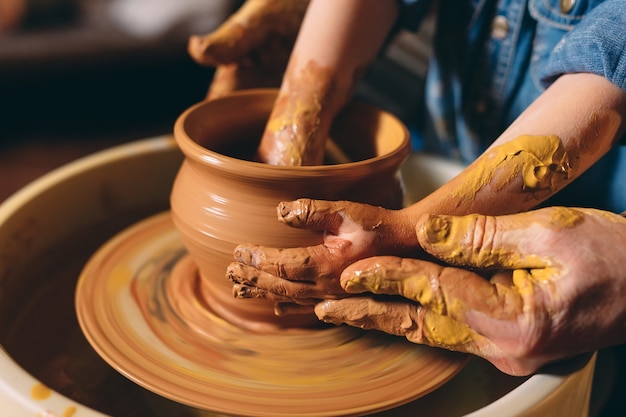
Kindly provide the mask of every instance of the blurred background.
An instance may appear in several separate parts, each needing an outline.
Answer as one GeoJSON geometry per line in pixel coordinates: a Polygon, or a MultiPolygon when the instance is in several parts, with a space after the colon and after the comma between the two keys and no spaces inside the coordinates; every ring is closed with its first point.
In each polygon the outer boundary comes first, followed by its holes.
{"type": "Polygon", "coordinates": [[[241,2],[233,0],[0,0],[0,174],[0,201],[49,170],[86,154],[127,141],[171,132],[176,117],[187,107],[203,99],[212,76],[212,69],[198,66],[187,55],[186,47],[188,35],[208,33],[217,27],[241,2]]]}
{"type": "Polygon", "coordinates": [[[44,134],[72,135],[78,132],[99,135],[162,132],[186,106],[201,99],[211,78],[211,70],[197,66],[187,55],[186,44],[190,33],[207,33],[217,27],[239,3],[233,0],[64,0],[0,0],[0,95],[3,106],[0,130],[3,140],[38,136],[44,134]]]}
{"type": "MultiPolygon", "coordinates": [[[[210,33],[242,4],[239,0],[0,0],[0,202],[26,184],[54,168],[95,151],[128,141],[170,133],[177,116],[186,108],[204,98],[213,74],[213,69],[199,66],[187,54],[188,35],[210,33]]],[[[402,31],[368,73],[358,94],[391,111],[405,120],[417,114],[420,81],[426,69],[429,25],[424,25],[420,40],[414,32],[402,31]],[[414,87],[407,94],[407,84],[414,87]]]]}

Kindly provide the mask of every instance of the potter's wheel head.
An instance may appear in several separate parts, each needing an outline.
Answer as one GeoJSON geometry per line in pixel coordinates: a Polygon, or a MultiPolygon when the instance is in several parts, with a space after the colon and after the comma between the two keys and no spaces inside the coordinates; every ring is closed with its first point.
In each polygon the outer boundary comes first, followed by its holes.
{"type": "Polygon", "coordinates": [[[311,330],[293,329],[270,334],[252,333],[226,322],[212,312],[209,306],[197,304],[194,300],[194,265],[189,260],[167,212],[140,222],[110,240],[91,258],[80,277],[76,294],[76,307],[80,324],[87,338],[98,353],[114,368],[140,385],[160,395],[191,407],[229,414],[267,416],[299,415],[304,416],[329,416],[367,414],[397,406],[429,393],[454,376],[465,364],[467,358],[453,353],[412,344],[401,338],[344,327],[311,330]],[[168,299],[166,289],[173,286],[184,286],[191,299],[168,299]],[[194,316],[191,323],[181,318],[194,316]]]}

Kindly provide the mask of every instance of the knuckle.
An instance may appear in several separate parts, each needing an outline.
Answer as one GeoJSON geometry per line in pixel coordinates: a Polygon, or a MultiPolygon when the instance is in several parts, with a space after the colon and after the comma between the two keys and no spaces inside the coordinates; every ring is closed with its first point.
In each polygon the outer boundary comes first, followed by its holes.
{"type": "Polygon", "coordinates": [[[468,240],[467,245],[469,249],[469,257],[480,266],[485,267],[493,266],[495,259],[491,256],[494,252],[494,248],[498,247],[497,238],[498,240],[497,225],[497,219],[493,216],[476,216],[475,220],[472,225],[472,227],[467,236],[468,240]]]}

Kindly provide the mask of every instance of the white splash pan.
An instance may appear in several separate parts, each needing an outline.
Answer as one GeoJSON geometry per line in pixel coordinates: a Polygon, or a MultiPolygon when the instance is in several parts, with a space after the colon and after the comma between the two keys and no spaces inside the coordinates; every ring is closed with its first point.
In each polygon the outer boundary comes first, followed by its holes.
{"type": "MultiPolygon", "coordinates": [[[[167,209],[170,189],[182,157],[171,137],[157,137],[118,146],[75,161],[55,170],[26,186],[0,205],[0,341],[5,340],[5,332],[13,318],[6,316],[24,303],[24,291],[17,282],[37,260],[38,256],[72,233],[90,230],[90,226],[110,217],[131,211],[158,212],[167,209]]],[[[555,368],[549,372],[534,375],[529,378],[514,378],[503,375],[481,359],[472,359],[465,369],[440,389],[412,403],[381,414],[387,416],[419,415],[438,416],[464,415],[476,417],[529,416],[587,416],[596,355],[588,355],[555,368]]],[[[42,383],[12,357],[11,353],[0,344],[0,415],[18,417],[44,416],[75,417],[93,417],[106,415],[52,390],[42,397],[32,390],[41,389],[42,383]]],[[[457,174],[463,167],[448,161],[426,155],[412,154],[402,170],[407,191],[407,202],[415,201],[457,174]]]]}

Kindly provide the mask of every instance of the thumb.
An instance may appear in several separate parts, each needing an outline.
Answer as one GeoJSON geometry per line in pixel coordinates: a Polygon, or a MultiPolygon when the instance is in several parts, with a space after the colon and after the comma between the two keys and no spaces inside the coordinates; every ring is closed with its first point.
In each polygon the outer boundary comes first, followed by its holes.
{"type": "Polygon", "coordinates": [[[479,268],[496,268],[507,269],[530,268],[542,268],[548,266],[548,260],[536,255],[532,249],[534,240],[539,238],[545,226],[542,226],[542,219],[545,214],[538,211],[502,216],[488,216],[476,214],[461,216],[439,215],[425,215],[417,222],[416,231],[418,241],[425,251],[438,258],[452,265],[479,268]]]}
{"type": "Polygon", "coordinates": [[[386,218],[386,209],[349,201],[337,201],[317,200],[304,198],[293,201],[278,203],[277,212],[279,221],[296,228],[306,228],[321,231],[327,231],[333,234],[356,232],[361,230],[374,231],[386,218]]]}
{"type": "Polygon", "coordinates": [[[209,66],[223,65],[242,62],[249,53],[263,41],[269,28],[262,25],[264,12],[267,2],[256,0],[248,0],[213,32],[203,35],[191,35],[188,44],[188,53],[198,64],[209,66]]]}

